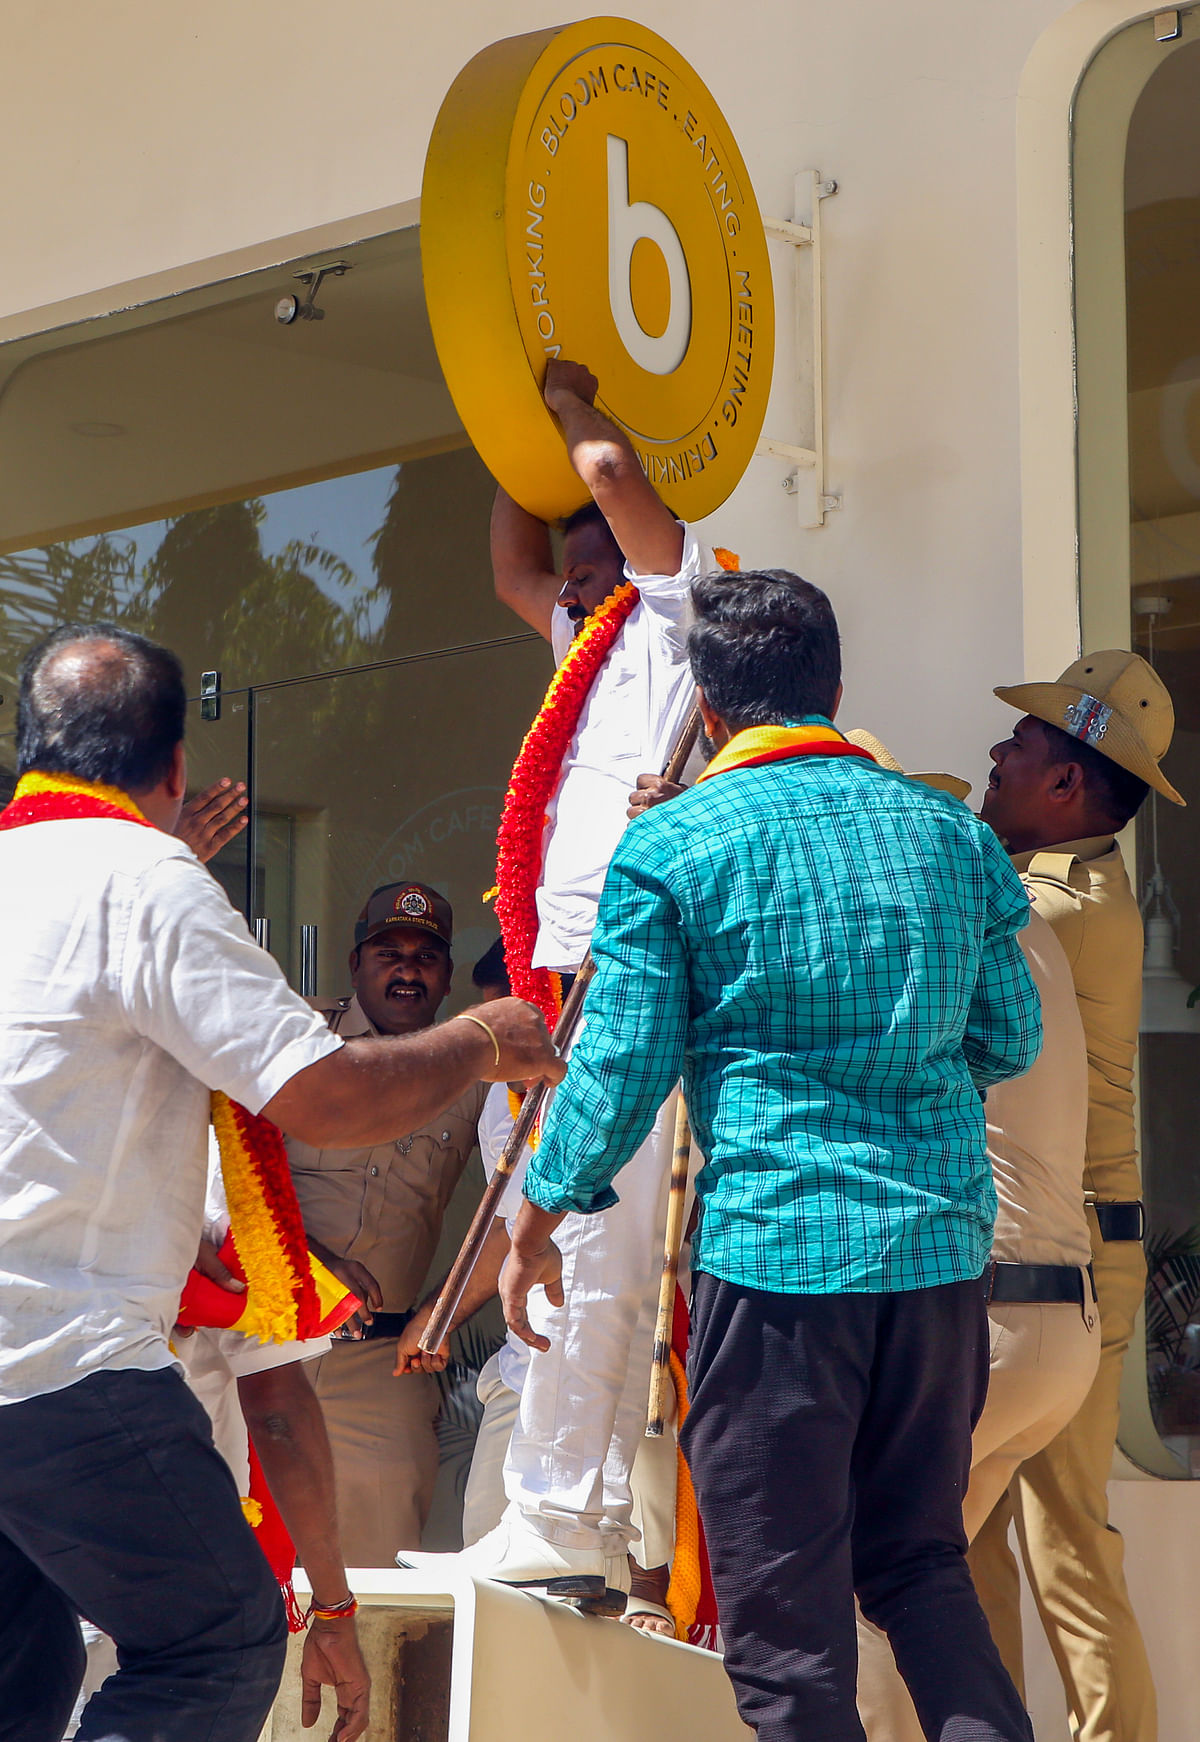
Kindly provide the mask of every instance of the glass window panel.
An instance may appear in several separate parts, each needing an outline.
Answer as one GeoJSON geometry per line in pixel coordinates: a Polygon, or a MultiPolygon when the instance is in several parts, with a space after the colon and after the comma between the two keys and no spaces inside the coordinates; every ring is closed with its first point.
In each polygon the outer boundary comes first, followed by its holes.
{"type": "Polygon", "coordinates": [[[495,834],[510,764],[548,676],[549,654],[539,637],[520,642],[276,687],[256,694],[254,731],[255,853],[273,952],[298,985],[300,926],[318,927],[318,992],[326,998],[347,994],[354,919],[371,891],[382,883],[412,880],[427,883],[448,897],[455,911],[455,982],[448,1010],[471,1001],[470,968],[498,934],[494,915],[482,898],[494,881],[495,834]]]}
{"type": "Polygon", "coordinates": [[[519,626],[492,594],[487,528],[494,486],[474,450],[462,449],[194,511],[177,517],[0,556],[0,692],[10,693],[23,651],[57,622],[111,619],[160,640],[181,653],[191,694],[199,694],[201,672],[216,669],[227,690],[509,635],[519,626]]]}

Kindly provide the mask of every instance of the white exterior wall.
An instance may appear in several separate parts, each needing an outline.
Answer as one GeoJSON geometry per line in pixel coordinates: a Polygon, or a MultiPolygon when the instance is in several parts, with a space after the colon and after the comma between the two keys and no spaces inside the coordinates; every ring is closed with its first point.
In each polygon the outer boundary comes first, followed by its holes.
{"type": "MultiPolygon", "coordinates": [[[[1133,13],[1125,0],[1086,0],[1071,11],[1058,0],[912,0],[904,6],[877,0],[639,0],[635,16],[670,39],[709,83],[738,137],[764,213],[790,217],[794,173],[815,167],[841,185],[824,208],[828,485],[844,502],[820,530],[802,531],[778,461],[759,458],[713,530],[749,564],[789,565],[829,589],[843,624],[848,672],[843,721],[871,727],[910,765],[948,767],[983,781],[987,747],[1012,716],[990,697],[991,685],[1029,675],[1052,675],[1075,654],[1065,176],[1069,91],[1094,46],[1133,13]],[[1053,25],[1059,48],[1019,98],[1028,58],[1053,25]],[[1032,609],[1023,608],[1022,509],[1027,526],[1032,609]],[[1026,174],[1019,262],[1018,149],[1026,174]],[[1018,308],[1027,322],[1022,382],[1018,308]],[[1023,505],[1021,394],[1026,410],[1023,505]]],[[[540,0],[481,0],[429,6],[390,0],[207,1],[201,8],[146,0],[6,0],[8,80],[0,117],[0,232],[6,243],[0,286],[0,341],[87,317],[380,230],[361,216],[387,209],[411,223],[428,134],[442,96],[464,61],[490,40],[564,20],[567,8],[540,0]]],[[[1200,1565],[1200,1493],[1181,1483],[1149,1505],[1117,1507],[1147,1525],[1130,1543],[1133,1579],[1164,1701],[1164,1738],[1196,1729],[1183,1669],[1191,1653],[1185,1567],[1200,1565]],[[1169,1534],[1172,1581],[1156,1576],[1169,1534]]],[[[800,415],[795,384],[778,378],[765,434],[797,441],[800,415]]],[[[1042,1739],[1063,1733],[1033,1676],[1042,1739]]]]}

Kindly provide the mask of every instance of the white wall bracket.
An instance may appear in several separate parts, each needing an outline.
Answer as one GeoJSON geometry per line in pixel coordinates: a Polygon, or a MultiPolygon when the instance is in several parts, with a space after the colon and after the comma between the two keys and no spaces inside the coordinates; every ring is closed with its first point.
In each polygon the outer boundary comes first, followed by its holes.
{"type": "Polygon", "coordinates": [[[789,244],[794,251],[795,361],[796,382],[804,399],[811,388],[812,447],[772,437],[761,437],[755,453],[783,462],[788,469],[782,481],[782,488],[797,499],[803,528],[823,526],[826,514],[841,506],[841,496],[826,491],[823,299],[822,202],[837,192],[837,181],[822,178],[819,171],[809,170],[796,175],[792,219],[763,217],[763,227],[768,239],[789,244]]]}

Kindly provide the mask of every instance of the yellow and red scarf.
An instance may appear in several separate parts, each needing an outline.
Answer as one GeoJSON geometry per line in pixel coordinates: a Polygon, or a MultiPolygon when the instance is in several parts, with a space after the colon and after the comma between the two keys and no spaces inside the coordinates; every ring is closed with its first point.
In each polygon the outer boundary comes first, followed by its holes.
{"type": "MultiPolygon", "coordinates": [[[[244,1294],[224,1290],[193,1269],[186,1281],[178,1317],[183,1324],[237,1329],[262,1341],[286,1342],[323,1336],[347,1320],[361,1303],[309,1250],[280,1128],[218,1092],[212,1093],[212,1109],[230,1218],[230,1232],[219,1255],[229,1270],[247,1285],[244,1294]]],[[[33,772],[21,777],[12,802],[0,812],[0,830],[57,820],[88,818],[125,821],[153,827],[129,796],[117,788],[64,775],[33,772]]],[[[290,1584],[294,1554],[251,1445],[251,1495],[242,1503],[289,1602],[289,1615],[294,1627],[298,1614],[290,1584]]]]}
{"type": "MultiPolygon", "coordinates": [[[[625,581],[591,613],[551,680],[539,710],[522,743],[511,773],[498,830],[495,905],[503,940],[506,966],[513,994],[536,1004],[553,1030],[562,1004],[559,975],[531,966],[538,928],[536,893],[540,881],[548,807],[560,783],[563,764],[593,684],[616,639],[640,596],[635,585],[625,581]]],[[[738,570],[739,558],[720,547],[713,554],[723,570],[738,570]]]]}
{"type": "Polygon", "coordinates": [[[875,758],[866,750],[848,741],[831,724],[815,723],[796,726],[765,725],[747,728],[735,734],[713,758],[698,777],[698,782],[733,769],[758,766],[807,755],[852,756],[874,762],[875,758]]]}

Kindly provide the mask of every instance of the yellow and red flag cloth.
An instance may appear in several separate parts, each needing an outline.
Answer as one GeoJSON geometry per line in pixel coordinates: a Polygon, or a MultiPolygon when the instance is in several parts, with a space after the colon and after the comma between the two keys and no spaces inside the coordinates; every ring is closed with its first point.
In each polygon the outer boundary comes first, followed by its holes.
{"type": "MultiPolygon", "coordinates": [[[[523,741],[510,776],[497,837],[495,908],[503,939],[505,962],[513,994],[537,1005],[552,1030],[562,1007],[560,976],[531,966],[538,925],[535,896],[541,872],[543,839],[548,808],[561,779],[562,765],[594,681],[640,594],[633,583],[624,582],[592,612],[552,678],[540,708],[523,741]]],[[[737,570],[740,561],[733,553],[718,547],[713,553],[722,569],[737,570]]]]}
{"type": "Polygon", "coordinates": [[[875,758],[863,748],[850,742],[831,725],[809,724],[794,727],[774,725],[751,727],[735,734],[713,758],[698,777],[698,782],[732,769],[764,765],[809,754],[828,756],[852,756],[874,762],[875,758]]]}
{"type": "MultiPolygon", "coordinates": [[[[248,1286],[245,1292],[230,1291],[194,1268],[188,1273],[176,1321],[184,1325],[234,1330],[263,1342],[274,1340],[270,1326],[264,1324],[256,1289],[248,1286]]],[[[327,1336],[347,1321],[363,1303],[310,1252],[308,1256],[319,1306],[319,1315],[296,1341],[327,1336]]],[[[248,1281],[232,1229],[217,1253],[221,1263],[238,1281],[248,1281]]]]}
{"type": "MultiPolygon", "coordinates": [[[[675,1540],[666,1604],[675,1623],[677,1638],[709,1650],[717,1650],[718,1613],[705,1539],[690,1472],[680,1445],[676,1446],[677,1472],[675,1540]]],[[[687,1417],[689,1403],[685,1366],[690,1332],[688,1306],[682,1291],[677,1284],[673,1317],[670,1368],[677,1399],[677,1435],[687,1417]]]]}

